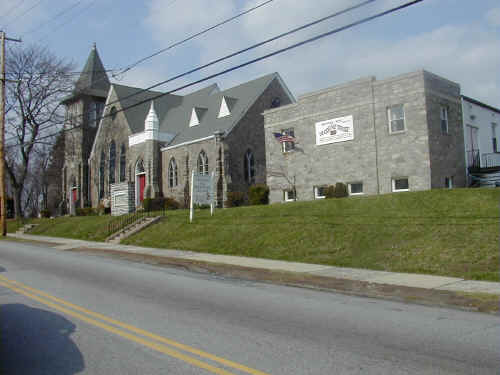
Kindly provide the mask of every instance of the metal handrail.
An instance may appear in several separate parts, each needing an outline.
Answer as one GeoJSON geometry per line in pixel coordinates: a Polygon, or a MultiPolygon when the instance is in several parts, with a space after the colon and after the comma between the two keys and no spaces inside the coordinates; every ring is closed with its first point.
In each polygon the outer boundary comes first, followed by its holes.
{"type": "Polygon", "coordinates": [[[480,151],[478,150],[471,150],[467,151],[467,158],[468,164],[467,164],[469,168],[480,168],[481,166],[480,151]]]}
{"type": "Polygon", "coordinates": [[[137,221],[146,217],[159,216],[166,217],[166,209],[164,208],[160,210],[138,210],[130,214],[122,215],[117,217],[108,223],[107,228],[107,235],[109,236],[114,233],[118,232],[133,223],[137,221]]]}

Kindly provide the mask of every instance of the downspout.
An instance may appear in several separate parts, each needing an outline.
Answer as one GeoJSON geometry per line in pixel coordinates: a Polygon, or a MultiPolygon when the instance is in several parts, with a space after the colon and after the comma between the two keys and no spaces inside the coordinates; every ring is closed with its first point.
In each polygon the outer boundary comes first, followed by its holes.
{"type": "Polygon", "coordinates": [[[380,179],[379,175],[378,154],[378,144],[376,126],[375,104],[375,99],[373,83],[374,79],[372,78],[371,82],[370,82],[372,98],[372,108],[373,128],[374,132],[375,154],[375,165],[376,169],[377,187],[377,194],[380,195],[380,179]]]}

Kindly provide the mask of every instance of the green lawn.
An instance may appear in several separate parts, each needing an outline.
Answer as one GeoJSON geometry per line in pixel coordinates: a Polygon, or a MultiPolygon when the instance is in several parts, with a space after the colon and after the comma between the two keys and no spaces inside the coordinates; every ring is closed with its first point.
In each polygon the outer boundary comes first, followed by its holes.
{"type": "Polygon", "coordinates": [[[188,224],[188,211],[170,211],[166,220],[124,241],[124,243],[163,248],[181,249],[220,254],[228,254],[340,266],[404,272],[444,275],[483,280],[499,280],[499,205],[500,191],[496,189],[457,189],[391,194],[379,196],[360,197],[237,208],[216,211],[215,216],[211,218],[207,209],[196,212],[194,223],[188,224]]]}
{"type": "MultiPolygon", "coordinates": [[[[470,279],[499,281],[499,211],[500,189],[455,189],[404,193],[280,204],[216,210],[214,217],[210,217],[209,210],[196,210],[194,223],[188,224],[188,210],[169,211],[166,219],[128,239],[122,243],[161,248],[181,249],[220,254],[228,254],[369,269],[454,276],[470,279]]],[[[29,233],[101,241],[106,237],[107,223],[112,219],[109,215],[38,220],[40,225],[29,233]]]]}

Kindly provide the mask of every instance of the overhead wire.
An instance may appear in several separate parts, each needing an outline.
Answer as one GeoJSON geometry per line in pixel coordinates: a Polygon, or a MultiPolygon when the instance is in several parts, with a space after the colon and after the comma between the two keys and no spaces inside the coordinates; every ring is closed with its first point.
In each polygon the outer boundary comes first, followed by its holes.
{"type": "Polygon", "coordinates": [[[6,17],[12,13],[15,9],[20,7],[23,3],[26,0],[21,0],[21,1],[10,8],[2,15],[0,15],[0,19],[6,17]]]}
{"type": "Polygon", "coordinates": [[[219,27],[256,10],[274,1],[275,0],[267,0],[255,6],[237,14],[218,23],[202,30],[184,39],[174,43],[150,55],[140,59],[126,67],[118,74],[124,73],[135,67],[141,63],[184,43],[204,34],[214,29],[219,27]]]}
{"type": "MultiPolygon", "coordinates": [[[[16,16],[15,20],[19,19],[23,17],[40,4],[43,0],[40,0],[37,2],[32,6],[26,10],[21,14],[20,15],[16,16]]],[[[4,25],[4,28],[8,27],[7,26],[11,25],[13,21],[4,25]]]]}
{"type": "MultiPolygon", "coordinates": [[[[266,54],[229,68],[223,70],[200,79],[178,87],[165,93],[161,93],[157,95],[122,108],[115,111],[114,113],[122,112],[157,99],[170,94],[198,84],[214,78],[242,68],[255,63],[313,42],[326,37],[354,27],[373,20],[409,7],[424,1],[425,0],[414,0],[364,18],[359,20],[312,37],[266,54]]],[[[55,136],[61,134],[59,133],[75,129],[74,128],[57,132],[37,139],[37,141],[55,136]]],[[[11,145],[5,147],[21,146],[28,145],[35,142],[11,145]]],[[[112,116],[110,114],[100,116],[100,120],[112,116]]]]}
{"type": "Polygon", "coordinates": [[[67,7],[52,17],[48,20],[42,23],[28,31],[24,32],[21,36],[21,38],[38,30],[44,27],[70,11],[82,3],[83,0],[79,0],[74,3],[68,7],[67,7]]]}

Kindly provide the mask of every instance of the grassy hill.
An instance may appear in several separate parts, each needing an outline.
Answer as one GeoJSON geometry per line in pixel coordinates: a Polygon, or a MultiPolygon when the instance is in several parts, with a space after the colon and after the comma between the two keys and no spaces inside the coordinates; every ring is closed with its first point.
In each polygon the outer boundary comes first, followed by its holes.
{"type": "MultiPolygon", "coordinates": [[[[197,210],[194,223],[188,224],[188,210],[170,211],[165,220],[128,239],[124,243],[145,246],[257,257],[330,265],[393,271],[444,275],[483,280],[499,280],[499,211],[500,189],[453,189],[347,198],[216,210],[215,217],[210,217],[208,210],[197,210]]],[[[110,218],[104,217],[68,218],[46,220],[32,233],[99,240],[103,239],[102,229],[110,218]]]]}

